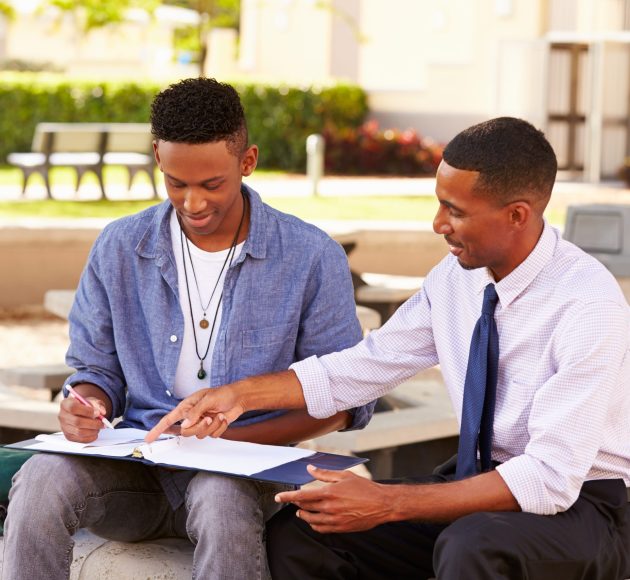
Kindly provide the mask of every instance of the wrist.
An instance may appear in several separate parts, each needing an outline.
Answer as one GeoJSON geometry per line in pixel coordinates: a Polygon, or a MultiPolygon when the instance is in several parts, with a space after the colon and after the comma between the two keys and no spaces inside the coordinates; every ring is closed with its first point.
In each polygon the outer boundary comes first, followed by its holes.
{"type": "Polygon", "coordinates": [[[385,523],[389,523],[409,520],[410,516],[407,503],[405,500],[405,485],[397,484],[380,484],[384,489],[384,497],[387,507],[387,518],[385,523]]]}
{"type": "Polygon", "coordinates": [[[251,407],[251,402],[248,396],[252,391],[251,386],[248,387],[248,379],[243,379],[233,384],[230,388],[234,399],[234,406],[238,406],[242,408],[242,413],[253,409],[257,407],[251,407]]]}

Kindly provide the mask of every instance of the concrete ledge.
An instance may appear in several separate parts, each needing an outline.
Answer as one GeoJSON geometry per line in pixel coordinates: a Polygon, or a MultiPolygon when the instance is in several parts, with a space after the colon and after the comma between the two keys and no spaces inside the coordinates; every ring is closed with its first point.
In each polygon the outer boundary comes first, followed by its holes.
{"type": "Polygon", "coordinates": [[[0,368],[0,383],[9,386],[24,386],[36,389],[41,389],[50,390],[53,395],[60,391],[66,378],[75,371],[64,364],[58,364],[56,365],[39,365],[19,367],[0,368]]]}
{"type": "MultiPolygon", "coordinates": [[[[12,273],[0,279],[0,307],[11,307],[42,304],[45,292],[50,289],[75,289],[92,245],[107,220],[82,220],[44,223],[40,220],[35,224],[18,227],[6,224],[0,226],[0,271],[12,273]]],[[[370,272],[408,276],[424,276],[448,251],[442,238],[434,234],[426,224],[418,224],[413,228],[395,230],[390,226],[386,229],[365,229],[367,225],[363,223],[348,234],[348,228],[353,228],[352,224],[343,225],[345,233],[338,235],[340,239],[350,236],[357,245],[349,257],[350,267],[357,272],[370,272]]],[[[335,226],[328,229],[335,238],[335,226]]]]}
{"type": "Polygon", "coordinates": [[[355,453],[395,447],[450,437],[458,435],[458,427],[456,417],[438,369],[429,369],[401,385],[388,396],[398,402],[401,408],[374,414],[370,422],[363,430],[329,433],[316,439],[315,446],[319,449],[329,449],[344,453],[355,453]]]}
{"type": "Polygon", "coordinates": [[[75,547],[70,579],[75,580],[89,579],[93,580],[113,578],[120,580],[190,580],[192,573],[194,545],[186,539],[170,538],[132,543],[105,540],[85,530],[80,530],[75,536],[75,547]]]}
{"type": "Polygon", "coordinates": [[[59,430],[59,424],[57,416],[59,411],[59,403],[28,399],[16,399],[4,398],[0,400],[0,427],[24,430],[30,430],[38,432],[55,432],[59,430]]]}
{"type": "MultiPolygon", "coordinates": [[[[187,540],[171,538],[133,543],[110,541],[95,535],[84,529],[74,535],[75,545],[70,572],[70,580],[104,580],[112,578],[119,580],[190,580],[192,572],[194,545],[187,540]]],[[[3,560],[3,538],[0,538],[0,568],[3,560]]]]}

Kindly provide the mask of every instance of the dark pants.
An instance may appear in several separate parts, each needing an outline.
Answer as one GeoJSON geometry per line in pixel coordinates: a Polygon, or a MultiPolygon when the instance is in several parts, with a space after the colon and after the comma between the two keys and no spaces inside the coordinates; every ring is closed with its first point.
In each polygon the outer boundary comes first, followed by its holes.
{"type": "MultiPolygon", "coordinates": [[[[519,512],[483,512],[463,517],[448,525],[440,525],[406,522],[385,524],[365,532],[338,534],[319,534],[295,516],[295,508],[291,506],[281,510],[267,525],[267,546],[270,569],[274,580],[378,579],[397,580],[435,577],[439,580],[487,580],[491,579],[564,580],[622,580],[630,576],[630,505],[623,480],[602,480],[585,483],[575,504],[567,511],[551,517],[519,512]]],[[[452,479],[450,475],[437,474],[414,482],[437,483],[452,479]]]]}

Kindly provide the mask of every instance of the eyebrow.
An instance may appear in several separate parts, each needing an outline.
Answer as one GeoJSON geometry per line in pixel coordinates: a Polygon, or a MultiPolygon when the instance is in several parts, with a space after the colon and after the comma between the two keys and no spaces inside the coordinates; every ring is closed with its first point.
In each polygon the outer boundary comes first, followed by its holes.
{"type": "Polygon", "coordinates": [[[438,202],[442,205],[450,209],[452,209],[456,211],[460,212],[464,211],[461,208],[450,202],[446,200],[440,199],[438,197],[438,202]]]}
{"type": "MultiPolygon", "coordinates": [[[[225,180],[225,176],[217,176],[206,179],[199,182],[199,185],[210,184],[215,184],[225,180]]],[[[165,176],[171,180],[180,184],[186,184],[186,182],[170,174],[166,173],[165,172],[165,176]]]]}

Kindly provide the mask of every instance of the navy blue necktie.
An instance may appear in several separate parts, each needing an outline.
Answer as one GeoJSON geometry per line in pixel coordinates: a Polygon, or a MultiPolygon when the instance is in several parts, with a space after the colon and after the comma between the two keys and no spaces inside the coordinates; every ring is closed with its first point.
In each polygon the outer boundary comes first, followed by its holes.
{"type": "Polygon", "coordinates": [[[477,473],[477,449],[478,443],[482,471],[491,470],[491,452],[499,353],[499,340],[494,316],[494,312],[498,299],[494,284],[488,284],[485,288],[481,315],[475,326],[472,337],[464,389],[460,435],[457,460],[456,478],[460,479],[477,473]]]}

